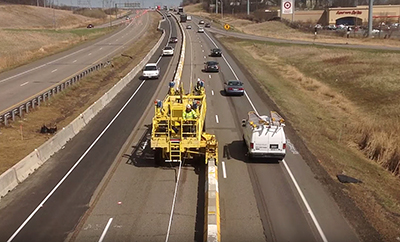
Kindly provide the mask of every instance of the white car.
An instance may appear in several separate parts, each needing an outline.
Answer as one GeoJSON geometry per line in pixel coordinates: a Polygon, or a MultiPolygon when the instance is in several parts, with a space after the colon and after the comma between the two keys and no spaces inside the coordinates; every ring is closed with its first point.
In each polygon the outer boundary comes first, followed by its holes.
{"type": "Polygon", "coordinates": [[[199,28],[198,31],[198,33],[204,33],[204,28],[199,28]]]}
{"type": "Polygon", "coordinates": [[[172,56],[174,53],[174,48],[170,46],[167,46],[163,49],[162,54],[164,56],[172,56]]]}
{"type": "Polygon", "coordinates": [[[187,29],[192,29],[192,26],[191,25],[187,25],[186,28],[187,29]]]}
{"type": "Polygon", "coordinates": [[[157,65],[156,63],[148,63],[143,69],[142,76],[145,78],[151,79],[152,78],[158,79],[160,75],[160,69],[157,65]]]}
{"type": "Polygon", "coordinates": [[[187,17],[187,21],[191,21],[192,19],[192,17],[188,15],[187,17]]]}

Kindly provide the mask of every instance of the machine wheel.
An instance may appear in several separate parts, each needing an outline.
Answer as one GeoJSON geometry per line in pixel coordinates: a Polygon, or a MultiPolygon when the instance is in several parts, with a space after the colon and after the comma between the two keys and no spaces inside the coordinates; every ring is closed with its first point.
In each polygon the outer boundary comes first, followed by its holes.
{"type": "Polygon", "coordinates": [[[158,166],[163,166],[165,163],[165,159],[163,157],[163,150],[160,148],[156,148],[156,150],[154,152],[154,156],[155,164],[158,166]]]}

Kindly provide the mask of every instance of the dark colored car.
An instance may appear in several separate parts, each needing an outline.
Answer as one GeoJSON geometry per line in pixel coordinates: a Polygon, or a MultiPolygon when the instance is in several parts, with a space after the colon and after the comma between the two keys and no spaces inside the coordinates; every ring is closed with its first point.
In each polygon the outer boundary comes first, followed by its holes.
{"type": "Polygon", "coordinates": [[[211,26],[211,24],[210,23],[206,23],[205,26],[206,28],[210,28],[211,26]]]}
{"type": "Polygon", "coordinates": [[[205,72],[219,72],[219,67],[218,65],[219,63],[215,61],[208,61],[203,64],[205,64],[204,69],[205,72]]]}
{"type": "Polygon", "coordinates": [[[222,56],[222,52],[221,49],[217,48],[213,48],[215,49],[211,49],[211,54],[209,54],[213,57],[220,57],[222,56]]]}
{"type": "Polygon", "coordinates": [[[177,43],[178,42],[178,38],[176,37],[171,37],[169,43],[177,43]]]}
{"type": "Polygon", "coordinates": [[[229,81],[224,83],[224,91],[226,95],[244,95],[244,89],[243,84],[241,81],[237,80],[231,80],[229,81]]]}
{"type": "Polygon", "coordinates": [[[94,28],[94,25],[92,24],[90,24],[86,27],[89,28],[94,28]]]}

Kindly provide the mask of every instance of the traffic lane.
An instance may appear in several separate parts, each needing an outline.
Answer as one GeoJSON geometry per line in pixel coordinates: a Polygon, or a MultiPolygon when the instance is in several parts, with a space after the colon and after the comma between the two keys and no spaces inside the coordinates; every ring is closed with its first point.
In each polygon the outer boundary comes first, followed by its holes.
{"type": "MultiPolygon", "coordinates": [[[[321,226],[323,232],[326,237],[333,240],[341,239],[351,241],[358,241],[357,235],[346,220],[337,205],[333,199],[319,181],[315,179],[314,175],[307,164],[302,157],[296,150],[294,146],[290,145],[294,149],[288,149],[286,159],[281,165],[283,168],[287,163],[288,169],[282,169],[287,173],[292,172],[296,181],[299,185],[305,197],[305,201],[299,200],[302,205],[308,203],[316,218],[316,222],[312,228],[316,226],[321,226]]],[[[236,112],[240,115],[239,119],[247,117],[247,112],[255,108],[260,114],[269,114],[270,106],[261,96],[265,96],[264,92],[255,81],[249,81],[243,74],[245,71],[240,72],[241,68],[235,64],[234,58],[227,54],[224,55],[229,64],[228,66],[224,61],[221,66],[222,70],[230,69],[230,65],[237,76],[246,83],[245,88],[247,94],[249,98],[244,102],[234,98],[231,99],[239,106],[248,103],[247,107],[241,108],[236,112]],[[225,63],[225,69],[223,65],[225,63]]],[[[237,79],[232,72],[230,77],[227,73],[228,78],[237,79]]],[[[299,199],[299,193],[295,187],[297,199],[299,199]]],[[[292,178],[288,177],[291,184],[294,184],[292,178]]],[[[218,47],[221,47],[217,40],[214,40],[218,47]]],[[[229,53],[223,48],[224,53],[229,53]]],[[[307,213],[307,209],[304,209],[304,213],[307,213]]],[[[292,138],[288,135],[289,140],[292,138]]],[[[270,78],[274,78],[272,75],[270,78]]],[[[247,75],[250,76],[249,72],[247,75]]]]}
{"type": "MultiPolygon", "coordinates": [[[[137,34],[137,30],[132,28],[124,28],[124,30],[116,33],[113,35],[94,44],[89,45],[82,49],[79,49],[74,52],[65,55],[48,62],[43,63],[39,62],[30,69],[16,73],[13,71],[9,71],[16,74],[12,75],[5,74],[0,76],[9,76],[0,80],[0,90],[3,90],[3,93],[7,93],[11,86],[13,91],[17,93],[10,95],[0,95],[0,110],[4,110],[9,107],[40,92],[41,91],[64,79],[76,74],[81,70],[85,69],[91,66],[95,63],[107,58],[110,54],[120,50],[123,46],[122,44],[118,45],[111,44],[114,40],[125,34],[124,32],[133,33],[137,34]]],[[[149,21],[148,14],[147,13],[145,18],[143,16],[146,26],[136,27],[140,29],[145,29],[149,21]]],[[[126,36],[124,45],[133,42],[133,40],[126,36]]]]}
{"type": "MultiPolygon", "coordinates": [[[[109,182],[105,182],[104,191],[95,200],[95,206],[82,226],[75,241],[97,241],[105,232],[105,241],[165,241],[170,216],[175,184],[178,174],[178,165],[157,167],[154,161],[153,153],[150,148],[150,129],[151,121],[154,115],[153,107],[150,103],[148,110],[144,113],[145,117],[142,124],[132,132],[133,137],[122,153],[124,158],[117,157],[115,162],[117,167],[115,171],[111,173],[109,182]],[[107,229],[107,223],[112,218],[112,225],[107,229]]],[[[175,206],[169,237],[171,241],[189,241],[194,239],[200,242],[203,231],[203,215],[204,201],[204,178],[199,182],[204,171],[196,170],[192,165],[188,164],[183,166],[180,177],[175,206]]],[[[155,94],[156,98],[163,99],[168,91],[168,82],[172,79],[175,68],[171,68],[168,75],[164,78],[159,92],[155,94]]],[[[187,79],[183,78],[183,82],[187,85],[187,79]]],[[[178,55],[174,56],[178,61],[178,55]]]]}
{"type": "MultiPolygon", "coordinates": [[[[67,179],[18,235],[15,239],[22,241],[28,239],[42,241],[46,238],[51,238],[51,241],[59,241],[74,227],[82,214],[82,209],[86,210],[88,200],[110,164],[111,157],[120,148],[115,148],[126,135],[138,119],[137,114],[143,111],[141,103],[149,97],[149,92],[155,88],[159,82],[150,80],[146,82],[140,92],[138,92],[135,101],[130,103],[125,110],[99,141],[71,174],[71,178],[76,175],[76,179],[67,179]],[[60,221],[59,213],[65,215],[59,227],[53,227],[48,221],[54,222],[60,221]],[[48,234],[44,232],[34,237],[42,229],[43,225],[52,233],[48,234]],[[63,204],[74,207],[75,213],[71,212],[72,207],[62,207],[63,204]],[[78,194],[77,198],[68,194],[78,194]],[[132,117],[124,117],[129,114],[132,117]],[[81,179],[88,183],[82,183],[81,179]],[[124,123],[119,125],[118,121],[124,123]]],[[[40,169],[25,182],[19,185],[16,190],[5,197],[9,202],[5,202],[0,212],[0,216],[5,219],[0,221],[0,241],[6,241],[37,206],[67,171],[80,157],[105,126],[114,116],[118,110],[133,92],[138,85],[139,81],[133,81],[100,113],[95,117],[91,123],[59,152],[43,165],[48,169],[40,169]],[[49,171],[45,174],[41,170],[49,171]]],[[[168,59],[159,63],[166,68],[168,64],[168,59]]],[[[153,56],[151,61],[156,61],[159,56],[153,56]]],[[[138,80],[140,73],[136,79],[138,80]]]]}
{"type": "Polygon", "coordinates": [[[207,97],[207,105],[206,132],[216,135],[219,145],[219,186],[220,198],[221,220],[221,239],[228,241],[264,241],[263,230],[256,203],[245,163],[241,161],[231,158],[226,152],[229,144],[234,140],[240,139],[241,135],[237,128],[235,119],[232,114],[235,110],[220,93],[222,86],[221,81],[222,73],[206,73],[202,71],[204,59],[208,59],[205,50],[208,50],[208,46],[201,42],[201,34],[189,30],[187,32],[192,41],[193,51],[194,76],[198,77],[204,80],[207,97]],[[238,197],[243,198],[238,202],[238,197]],[[236,167],[232,170],[230,167],[236,167]]]}

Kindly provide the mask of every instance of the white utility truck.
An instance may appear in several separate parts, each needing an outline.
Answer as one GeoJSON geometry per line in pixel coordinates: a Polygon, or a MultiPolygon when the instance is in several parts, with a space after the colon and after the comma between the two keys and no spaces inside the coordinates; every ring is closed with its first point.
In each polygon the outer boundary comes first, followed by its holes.
{"type": "Polygon", "coordinates": [[[283,159],[286,154],[286,139],[283,127],[285,127],[284,120],[277,112],[273,111],[270,112],[270,116],[261,116],[252,111],[248,113],[248,118],[242,120],[243,132],[243,140],[246,145],[248,149],[248,154],[250,158],[274,158],[283,159]]]}

